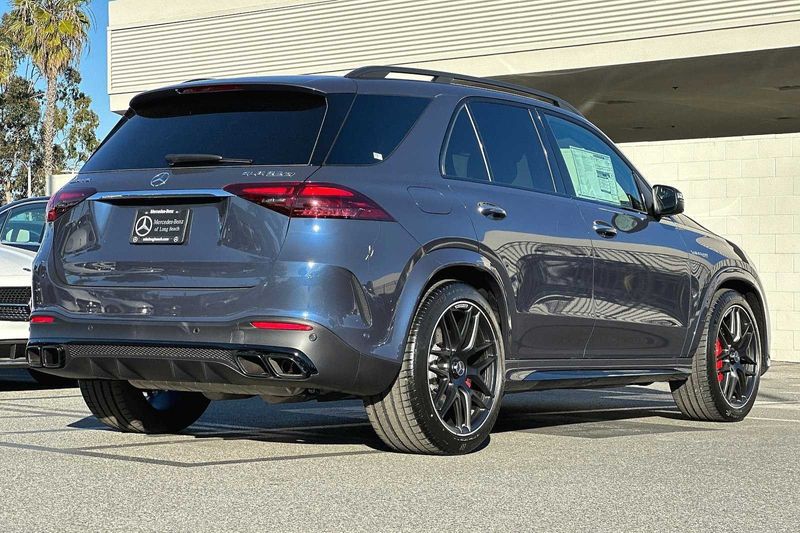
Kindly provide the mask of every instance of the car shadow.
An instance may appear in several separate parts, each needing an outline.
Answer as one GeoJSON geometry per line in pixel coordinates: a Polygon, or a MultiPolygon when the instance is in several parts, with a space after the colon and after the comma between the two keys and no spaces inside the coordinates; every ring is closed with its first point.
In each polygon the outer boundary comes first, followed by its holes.
{"type": "Polygon", "coordinates": [[[583,389],[543,391],[507,397],[492,433],[523,432],[544,435],[583,438],[609,438],[693,431],[709,431],[713,429],[689,420],[677,408],[669,391],[637,386],[609,389],[583,389]]]}
{"type": "Polygon", "coordinates": [[[27,369],[11,368],[4,369],[0,367],[0,392],[13,391],[46,390],[74,388],[77,387],[77,381],[71,381],[63,380],[58,383],[46,384],[41,383],[35,380],[27,369]]]}
{"type": "MultiPolygon", "coordinates": [[[[360,400],[351,400],[323,403],[267,404],[258,398],[212,402],[206,413],[193,425],[174,436],[193,437],[199,440],[243,440],[268,443],[347,445],[364,445],[374,449],[387,450],[370,426],[360,400]]],[[[114,431],[90,416],[68,424],[71,428],[106,431],[114,431]]],[[[169,436],[152,434],[153,444],[166,444],[169,436]]]]}
{"type": "MultiPolygon", "coordinates": [[[[618,389],[547,391],[518,394],[506,398],[493,431],[494,435],[511,432],[521,432],[544,435],[585,438],[607,438],[689,431],[709,431],[708,426],[699,426],[683,417],[676,408],[670,393],[641,387],[626,387],[618,389]]],[[[186,443],[185,436],[199,440],[229,440],[265,443],[328,445],[361,445],[376,451],[389,451],[372,429],[360,401],[350,400],[327,403],[306,403],[269,405],[256,398],[252,399],[212,403],[205,415],[195,424],[176,436],[156,436],[134,446],[186,443]]],[[[70,427],[91,430],[109,430],[92,416],[74,422],[70,427]]],[[[119,444],[122,449],[131,445],[119,444]]]]}

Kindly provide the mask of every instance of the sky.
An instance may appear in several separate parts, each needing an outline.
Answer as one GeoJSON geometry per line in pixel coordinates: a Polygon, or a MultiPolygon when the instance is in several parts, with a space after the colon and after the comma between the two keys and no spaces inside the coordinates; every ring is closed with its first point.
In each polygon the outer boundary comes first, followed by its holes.
{"type": "MultiPolygon", "coordinates": [[[[102,140],[121,117],[110,111],[110,104],[107,89],[107,44],[106,31],[108,23],[108,0],[91,0],[90,7],[93,17],[93,23],[89,36],[89,45],[82,55],[79,66],[82,77],[81,89],[92,98],[92,109],[100,117],[100,125],[97,132],[98,138],[102,140]]],[[[5,14],[10,8],[10,0],[0,0],[0,13],[5,14]]]]}

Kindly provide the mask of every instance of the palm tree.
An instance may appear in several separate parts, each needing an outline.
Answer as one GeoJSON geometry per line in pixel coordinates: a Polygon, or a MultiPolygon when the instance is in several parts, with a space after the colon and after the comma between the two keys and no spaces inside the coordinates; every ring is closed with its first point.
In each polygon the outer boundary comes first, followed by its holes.
{"type": "Polygon", "coordinates": [[[11,11],[7,14],[6,29],[8,37],[13,41],[20,51],[28,56],[33,64],[46,81],[45,108],[42,137],[44,146],[43,163],[45,177],[49,178],[53,174],[55,123],[58,78],[66,69],[79,61],[80,55],[87,42],[90,23],[89,0],[11,0],[11,11]]]}
{"type": "Polygon", "coordinates": [[[13,47],[9,38],[7,37],[5,27],[0,24],[0,85],[3,85],[8,82],[13,73],[17,63],[14,61],[13,47]]]}

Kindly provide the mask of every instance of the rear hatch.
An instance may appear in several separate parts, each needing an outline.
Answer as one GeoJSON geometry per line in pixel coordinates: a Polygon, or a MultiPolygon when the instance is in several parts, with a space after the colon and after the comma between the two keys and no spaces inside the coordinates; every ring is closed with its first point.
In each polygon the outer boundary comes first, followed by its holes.
{"type": "Polygon", "coordinates": [[[289,217],[226,192],[225,186],[244,183],[269,184],[306,181],[319,167],[313,161],[321,137],[332,137],[326,130],[338,130],[337,113],[330,113],[328,96],[302,88],[220,85],[194,87],[190,90],[164,90],[133,99],[132,108],[69,186],[62,190],[56,202],[68,207],[70,201],[86,198],[54,220],[54,267],[64,283],[78,287],[200,288],[243,288],[266,283],[287,233],[289,217]]]}

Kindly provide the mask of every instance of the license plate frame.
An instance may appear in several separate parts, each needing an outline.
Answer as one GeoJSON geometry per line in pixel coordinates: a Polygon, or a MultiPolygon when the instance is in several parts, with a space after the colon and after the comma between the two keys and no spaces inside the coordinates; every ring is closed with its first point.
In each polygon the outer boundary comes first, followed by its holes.
{"type": "Polygon", "coordinates": [[[188,208],[180,208],[165,206],[138,208],[133,222],[129,242],[134,245],[181,245],[185,243],[189,232],[192,210],[188,208]]]}

